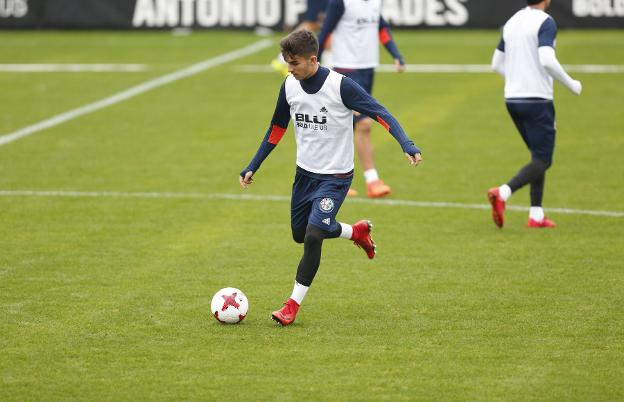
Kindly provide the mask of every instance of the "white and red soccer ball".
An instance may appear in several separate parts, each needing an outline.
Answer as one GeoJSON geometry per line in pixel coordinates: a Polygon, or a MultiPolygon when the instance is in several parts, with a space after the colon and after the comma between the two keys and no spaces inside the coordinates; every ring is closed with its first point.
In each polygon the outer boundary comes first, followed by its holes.
{"type": "Polygon", "coordinates": [[[215,318],[220,322],[226,324],[236,324],[243,320],[247,314],[248,310],[248,300],[245,294],[238,289],[229,287],[220,290],[213,296],[211,304],[211,311],[215,318]]]}

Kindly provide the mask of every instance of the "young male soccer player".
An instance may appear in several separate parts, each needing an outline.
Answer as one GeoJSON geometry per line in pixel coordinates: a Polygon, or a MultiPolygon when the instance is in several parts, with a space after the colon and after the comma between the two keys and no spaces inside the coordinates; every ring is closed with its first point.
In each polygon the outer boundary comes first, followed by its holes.
{"type": "MultiPolygon", "coordinates": [[[[323,51],[328,47],[330,35],[331,39],[334,70],[352,79],[360,85],[371,95],[375,69],[379,64],[379,41],[381,41],[394,60],[396,71],[403,72],[405,68],[403,59],[393,39],[388,25],[381,15],[381,0],[330,0],[326,10],[326,15],[319,36],[319,62],[322,58],[323,51]]],[[[371,132],[372,120],[367,116],[356,113],[355,122],[355,141],[358,157],[364,171],[364,175],[367,186],[367,196],[373,198],[383,197],[391,193],[391,188],[381,180],[375,166],[373,145],[371,139],[371,132]]],[[[355,191],[351,190],[349,195],[356,195],[355,191]]]]}
{"type": "Polygon", "coordinates": [[[324,240],[340,237],[351,240],[365,251],[370,260],[375,256],[375,245],[370,235],[372,225],[366,219],[350,225],[336,221],[337,214],[345,198],[353,178],[353,110],[375,119],[386,128],[399,143],[412,165],[417,166],[421,160],[420,151],[408,137],[394,117],[380,104],[352,80],[319,65],[317,60],[318,42],[313,33],[303,30],[298,30],[285,37],[280,44],[283,55],[288,64],[290,74],[281,87],[272,120],[257,152],[247,167],[240,172],[239,183],[244,188],[248,188],[261,164],[282,138],[292,116],[297,146],[296,171],[291,198],[291,223],[292,235],[295,242],[304,244],[304,252],[297,269],[296,280],[292,294],[281,310],[273,312],[272,318],[284,326],[292,323],[320,265],[321,249],[324,240]]]}
{"type": "Polygon", "coordinates": [[[551,166],[555,143],[555,112],[553,102],[553,77],[559,81],[576,95],[580,95],[582,88],[581,82],[572,79],[564,70],[556,58],[554,47],[557,30],[555,22],[545,11],[550,6],[550,0],[527,0],[527,7],[517,12],[504,26],[501,40],[493,55],[492,68],[506,79],[504,93],[507,110],[531,153],[531,161],[526,165],[507,183],[488,191],[488,198],[492,206],[493,221],[499,228],[503,228],[505,206],[512,193],[530,183],[531,206],[527,226],[533,228],[555,228],[555,223],[544,216],[542,202],[546,170],[551,166]]]}

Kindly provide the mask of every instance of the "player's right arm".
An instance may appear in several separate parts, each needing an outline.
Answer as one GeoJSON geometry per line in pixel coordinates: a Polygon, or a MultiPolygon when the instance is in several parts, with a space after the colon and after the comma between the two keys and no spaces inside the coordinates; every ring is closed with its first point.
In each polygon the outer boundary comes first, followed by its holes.
{"type": "Polygon", "coordinates": [[[547,18],[540,28],[538,35],[538,52],[540,63],[549,75],[560,82],[576,95],[580,95],[582,88],[580,81],[572,79],[566,72],[556,58],[555,49],[554,50],[557,30],[556,24],[552,18],[547,18]]]}
{"type": "Polygon", "coordinates": [[[319,44],[318,61],[321,62],[322,55],[324,51],[329,45],[329,41],[331,34],[337,26],[345,11],[344,3],[343,0],[330,0],[327,7],[323,23],[318,38],[319,44]]]}
{"type": "Polygon", "coordinates": [[[255,155],[248,165],[241,172],[239,176],[239,183],[243,188],[247,188],[253,181],[253,176],[260,167],[263,162],[280,141],[287,129],[290,119],[290,107],[286,100],[285,89],[285,81],[281,87],[272,120],[268,129],[255,155]]]}

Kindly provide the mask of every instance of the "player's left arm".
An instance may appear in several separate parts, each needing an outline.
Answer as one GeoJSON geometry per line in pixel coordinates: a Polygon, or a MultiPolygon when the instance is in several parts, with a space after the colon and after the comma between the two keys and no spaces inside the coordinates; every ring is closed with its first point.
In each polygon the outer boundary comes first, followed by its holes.
{"type": "Polygon", "coordinates": [[[557,30],[557,26],[552,18],[547,18],[542,25],[538,33],[538,52],[540,63],[549,75],[560,82],[576,95],[580,95],[582,88],[580,81],[574,79],[568,75],[557,59],[555,52],[555,45],[557,30]]]}
{"type": "Polygon", "coordinates": [[[395,66],[397,72],[403,72],[405,69],[405,65],[404,60],[401,54],[398,49],[397,45],[392,35],[389,24],[385,20],[382,16],[380,16],[379,25],[379,39],[389,53],[390,53],[394,60],[395,66]]]}
{"type": "Polygon", "coordinates": [[[390,112],[353,80],[347,77],[343,77],[340,88],[341,96],[344,105],[348,108],[363,114],[379,122],[397,141],[408,158],[411,164],[415,166],[419,164],[422,159],[421,151],[407,135],[397,120],[390,112]]]}
{"type": "Polygon", "coordinates": [[[345,11],[343,0],[330,0],[328,4],[323,22],[318,38],[319,44],[318,61],[321,62],[322,56],[324,51],[329,45],[331,34],[337,26],[345,11]]]}

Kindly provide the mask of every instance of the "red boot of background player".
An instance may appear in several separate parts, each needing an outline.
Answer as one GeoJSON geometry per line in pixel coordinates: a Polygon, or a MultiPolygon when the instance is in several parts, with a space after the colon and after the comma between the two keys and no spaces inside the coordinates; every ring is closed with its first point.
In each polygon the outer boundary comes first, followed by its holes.
{"type": "Polygon", "coordinates": [[[499,188],[491,188],[487,194],[490,202],[492,206],[492,214],[493,220],[497,227],[502,228],[504,223],[505,202],[500,195],[499,188]]]}

